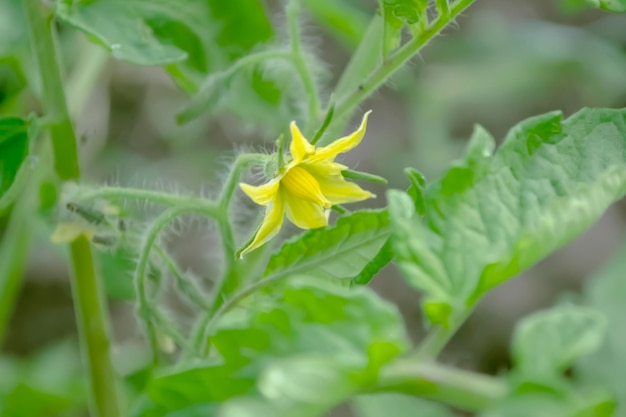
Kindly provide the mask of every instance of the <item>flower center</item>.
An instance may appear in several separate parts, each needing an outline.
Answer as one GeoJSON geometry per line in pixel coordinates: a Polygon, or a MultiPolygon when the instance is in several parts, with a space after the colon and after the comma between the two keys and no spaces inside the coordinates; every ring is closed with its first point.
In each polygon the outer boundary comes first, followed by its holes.
{"type": "Polygon", "coordinates": [[[318,204],[328,209],[331,205],[330,201],[324,196],[316,179],[307,171],[301,167],[295,166],[287,171],[281,181],[281,184],[285,187],[286,191],[298,198],[304,200],[318,204]]]}

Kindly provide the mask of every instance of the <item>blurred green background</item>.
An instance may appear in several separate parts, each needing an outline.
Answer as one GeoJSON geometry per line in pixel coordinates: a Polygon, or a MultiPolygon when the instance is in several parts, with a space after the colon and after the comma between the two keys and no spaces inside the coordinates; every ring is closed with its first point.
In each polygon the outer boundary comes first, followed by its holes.
{"type": "MultiPolygon", "coordinates": [[[[560,108],[566,116],[583,107],[626,107],[626,16],[585,9],[575,1],[511,1],[480,0],[368,101],[360,109],[373,111],[364,143],[344,159],[350,166],[387,177],[391,188],[406,188],[402,167],[415,166],[429,178],[435,178],[459,155],[477,122],[501,139],[510,127],[529,116],[560,108]]],[[[175,84],[162,68],[144,67],[113,59],[72,29],[61,27],[60,36],[69,87],[67,94],[76,123],[85,178],[88,182],[212,194],[217,190],[234,154],[244,149],[272,149],[273,141],[292,119],[299,119],[303,114],[302,92],[292,71],[274,62],[236,76],[215,98],[209,112],[185,125],[177,125],[177,116],[189,102],[184,83],[175,84]]],[[[37,233],[17,305],[3,345],[0,360],[0,397],[11,417],[82,415],[84,403],[69,282],[62,251],[49,243],[51,213],[35,219],[37,233]]],[[[508,366],[508,344],[514,323],[522,316],[565,297],[580,297],[586,285],[584,280],[606,260],[622,240],[626,224],[626,206],[618,202],[586,235],[488,296],[444,353],[444,360],[465,368],[496,374],[508,366]]],[[[375,0],[306,0],[304,35],[324,100],[328,97],[375,11],[375,0]]],[[[99,252],[99,262],[110,299],[116,368],[130,379],[141,378],[142,338],[133,316],[131,276],[135,254],[125,249],[99,252]]],[[[37,111],[33,92],[24,88],[33,75],[18,1],[0,0],[0,115],[37,111]]],[[[255,41],[285,41],[286,26],[280,1],[265,2],[266,17],[252,17],[257,26],[237,25],[238,6],[224,6],[220,32],[216,34],[219,58],[210,63],[192,63],[189,77],[196,77],[193,67],[215,72],[256,46],[255,41]]],[[[191,221],[178,224],[166,242],[183,269],[191,272],[203,288],[209,288],[218,268],[220,253],[209,224],[191,221]]],[[[418,294],[405,285],[392,265],[377,276],[371,285],[385,298],[398,304],[416,341],[422,333],[418,294]]],[[[248,236],[259,212],[240,195],[236,203],[240,242],[248,236]]],[[[140,203],[123,207],[140,231],[142,216],[150,216],[152,209],[140,203]]],[[[182,323],[191,319],[178,300],[172,299],[170,309],[182,323]]],[[[370,186],[380,197],[366,203],[372,207],[384,206],[384,187],[370,186]]],[[[7,221],[0,218],[0,236],[7,221]]]]}

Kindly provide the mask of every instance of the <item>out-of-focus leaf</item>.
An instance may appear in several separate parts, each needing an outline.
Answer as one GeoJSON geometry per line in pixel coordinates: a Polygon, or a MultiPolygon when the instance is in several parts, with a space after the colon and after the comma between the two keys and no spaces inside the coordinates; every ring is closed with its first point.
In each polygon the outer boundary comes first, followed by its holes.
{"type": "Polygon", "coordinates": [[[531,114],[539,109],[566,109],[570,113],[584,106],[597,107],[621,106],[626,98],[626,57],[619,42],[611,41],[611,33],[619,38],[621,15],[604,16],[616,20],[615,29],[598,21],[593,26],[601,29],[595,30],[536,20],[512,22],[506,14],[494,13],[492,9],[463,16],[463,32],[461,36],[447,36],[437,39],[436,48],[426,48],[424,58],[427,65],[418,65],[421,70],[417,81],[412,77],[393,77],[397,92],[404,94],[409,102],[410,119],[411,151],[396,152],[389,150],[377,168],[390,177],[395,174],[394,168],[382,162],[391,158],[401,165],[417,167],[430,179],[441,175],[449,161],[460,156],[465,139],[462,128],[478,120],[499,133],[521,119],[520,114],[531,114]],[[597,36],[604,28],[607,36],[597,36]]]}
{"type": "Polygon", "coordinates": [[[386,211],[362,211],[340,218],[334,227],[311,230],[285,243],[279,251],[270,258],[265,273],[265,277],[270,277],[303,275],[325,279],[353,279],[356,271],[362,271],[358,278],[358,282],[367,282],[378,269],[383,266],[386,258],[384,253],[377,263],[379,268],[372,267],[368,268],[386,243],[389,235],[388,216],[386,211]]]}
{"type": "Polygon", "coordinates": [[[0,385],[0,415],[15,417],[46,417],[67,415],[71,412],[77,412],[86,406],[86,392],[83,385],[83,377],[80,365],[79,356],[74,343],[67,342],[56,345],[42,351],[28,359],[4,358],[0,359],[0,368],[3,372],[0,385]]]}
{"type": "Polygon", "coordinates": [[[481,128],[475,132],[464,159],[453,165],[440,180],[428,185],[424,192],[426,212],[423,222],[416,214],[414,202],[404,193],[393,191],[389,193],[392,239],[398,264],[409,282],[426,293],[424,308],[431,322],[447,324],[449,313],[464,311],[490,289],[512,277],[538,260],[572,240],[598,219],[609,204],[623,196],[626,191],[626,110],[584,109],[564,121],[558,112],[530,118],[513,128],[495,156],[491,156],[495,141],[481,128]]]}
{"type": "Polygon", "coordinates": [[[585,0],[586,3],[591,6],[596,7],[603,9],[607,11],[616,12],[626,12],[626,0],[585,0]]]}
{"type": "Polygon", "coordinates": [[[134,300],[134,295],[133,272],[136,266],[136,261],[135,256],[129,249],[119,246],[116,250],[99,252],[98,255],[101,268],[101,273],[107,293],[111,297],[118,300],[134,300]]]}
{"type": "Polygon", "coordinates": [[[20,1],[16,0],[0,0],[0,59],[10,56],[18,49],[28,43],[28,28],[20,1]]]}
{"type": "Polygon", "coordinates": [[[452,412],[445,406],[415,397],[399,394],[378,394],[374,395],[360,395],[351,400],[350,405],[352,410],[357,417],[385,417],[389,416],[398,417],[415,417],[419,416],[430,417],[449,417],[453,416],[452,412]]]}
{"type": "MultiPolygon", "coordinates": [[[[71,0],[56,1],[56,14],[64,22],[82,31],[108,49],[114,57],[141,65],[157,65],[164,66],[181,87],[190,94],[196,93],[207,77],[224,70],[234,61],[243,56],[256,46],[269,40],[273,35],[273,30],[260,0],[239,0],[234,8],[230,2],[215,0],[183,0],[174,2],[167,0],[97,0],[86,2],[71,0]]],[[[281,98],[281,91],[276,83],[265,79],[265,75],[259,68],[253,67],[234,78],[230,85],[228,97],[220,97],[220,106],[244,118],[248,123],[271,119],[281,98]]]]}
{"type": "Polygon", "coordinates": [[[7,191],[12,184],[18,172],[28,153],[29,124],[26,120],[15,117],[0,118],[0,197],[7,191]]]}
{"type": "Polygon", "coordinates": [[[535,417],[610,417],[614,416],[615,405],[605,394],[593,393],[572,394],[564,396],[557,396],[546,393],[529,393],[520,395],[516,395],[507,399],[492,409],[480,414],[481,417],[526,417],[530,416],[535,417]]]}
{"type": "Polygon", "coordinates": [[[626,332],[624,328],[624,318],[626,314],[626,243],[623,243],[604,267],[591,277],[585,289],[585,299],[587,304],[602,312],[608,320],[608,329],[607,336],[603,344],[597,352],[591,355],[581,358],[576,365],[575,370],[581,381],[598,386],[604,386],[612,390],[618,402],[618,410],[616,416],[626,416],[626,390],[624,390],[624,376],[626,372],[626,332]]]}
{"type": "Polygon", "coordinates": [[[357,47],[367,29],[371,15],[355,2],[328,0],[304,0],[303,3],[312,15],[323,28],[333,35],[349,49],[351,50],[357,47]]]}
{"type": "Polygon", "coordinates": [[[235,311],[224,317],[219,328],[210,340],[220,357],[157,377],[150,383],[148,391],[154,404],[166,410],[179,410],[196,403],[221,402],[223,415],[267,415],[275,416],[300,415],[307,416],[333,407],[360,386],[372,384],[376,380],[379,368],[405,350],[407,342],[401,320],[396,309],[365,288],[347,289],[334,286],[320,286],[297,280],[276,295],[275,302],[235,311]]]}
{"type": "Polygon", "coordinates": [[[513,351],[517,370],[524,373],[533,374],[548,374],[563,371],[574,363],[577,359],[598,349],[602,343],[606,333],[606,319],[599,311],[587,307],[571,305],[563,305],[547,310],[538,312],[526,318],[516,327],[513,339],[513,351]]]}

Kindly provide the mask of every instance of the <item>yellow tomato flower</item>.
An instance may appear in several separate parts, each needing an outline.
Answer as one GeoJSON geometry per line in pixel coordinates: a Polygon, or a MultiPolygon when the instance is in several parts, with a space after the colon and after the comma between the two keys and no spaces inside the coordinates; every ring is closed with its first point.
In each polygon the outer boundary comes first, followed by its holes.
{"type": "Polygon", "coordinates": [[[337,155],[351,150],[361,142],[365,133],[370,110],[364,116],[360,126],[355,132],[337,140],[325,147],[314,147],[302,134],[295,122],[291,122],[290,127],[292,139],[290,149],[292,160],[278,172],[277,176],[267,183],[259,186],[240,183],[241,189],[256,203],[267,207],[263,221],[251,243],[241,251],[241,256],[259,247],[277,235],[282,225],[285,214],[289,220],[299,228],[308,229],[323,227],[328,224],[329,209],[333,205],[359,201],[376,196],[362,189],[358,185],[345,180],[341,173],[348,167],[333,161],[337,155]]]}

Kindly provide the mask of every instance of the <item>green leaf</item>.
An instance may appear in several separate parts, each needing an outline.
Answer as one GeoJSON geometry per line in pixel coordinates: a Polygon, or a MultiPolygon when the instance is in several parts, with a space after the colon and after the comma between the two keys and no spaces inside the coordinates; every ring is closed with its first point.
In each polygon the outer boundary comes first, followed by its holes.
{"type": "Polygon", "coordinates": [[[356,417],[385,417],[389,416],[398,417],[415,417],[419,416],[430,417],[449,417],[453,416],[452,412],[446,407],[442,405],[418,398],[406,395],[391,393],[387,394],[361,395],[356,397],[351,400],[350,406],[356,417]]]}
{"type": "Polygon", "coordinates": [[[593,7],[597,7],[603,9],[607,11],[616,12],[626,12],[626,0],[585,0],[587,4],[593,7]]]}
{"type": "Polygon", "coordinates": [[[15,117],[5,117],[0,119],[0,197],[10,188],[20,168],[28,153],[29,124],[26,120],[15,117]]]}
{"type": "Polygon", "coordinates": [[[295,280],[289,287],[276,293],[274,302],[270,303],[266,299],[250,308],[233,311],[222,319],[220,326],[210,340],[215,349],[215,358],[199,364],[195,363],[156,378],[150,384],[148,390],[153,403],[167,410],[182,409],[196,403],[222,402],[224,415],[246,415],[245,410],[252,415],[293,415],[294,410],[301,410],[306,415],[333,407],[360,386],[371,384],[377,377],[380,368],[406,349],[407,341],[401,319],[395,307],[382,300],[366,288],[347,289],[330,285],[312,285],[309,281],[295,280]]]}
{"type": "Polygon", "coordinates": [[[0,370],[2,374],[0,385],[0,415],[16,417],[46,417],[58,415],[72,415],[85,407],[86,403],[86,393],[84,389],[80,361],[75,360],[78,356],[75,343],[68,341],[56,344],[32,355],[27,359],[19,359],[11,357],[4,357],[0,359],[0,370]]]}
{"type": "Polygon", "coordinates": [[[575,305],[562,305],[551,309],[535,313],[526,318],[517,326],[513,338],[513,353],[518,371],[529,374],[550,374],[564,371],[573,364],[575,360],[598,349],[602,343],[606,333],[606,319],[600,312],[594,309],[575,305]]]}
{"type": "MultiPolygon", "coordinates": [[[[164,66],[182,89],[191,94],[196,93],[207,77],[220,72],[261,43],[267,42],[273,35],[273,29],[267,17],[261,0],[239,0],[235,8],[231,3],[218,0],[181,0],[173,2],[168,0],[95,0],[91,1],[64,0],[56,2],[56,14],[61,21],[82,31],[109,50],[114,57],[140,65],[164,66]]],[[[228,96],[221,96],[220,106],[249,121],[276,120],[276,107],[281,98],[281,91],[276,83],[265,79],[260,69],[254,67],[247,71],[243,71],[231,81],[228,96]]]]}
{"type": "Polygon", "coordinates": [[[400,46],[402,30],[405,24],[410,25],[416,24],[421,20],[426,18],[425,14],[428,4],[428,0],[379,0],[380,7],[382,11],[384,22],[383,49],[383,57],[387,56],[389,53],[400,46]]]}
{"type": "Polygon", "coordinates": [[[381,0],[381,4],[386,20],[394,18],[401,21],[403,23],[410,25],[417,23],[424,17],[428,4],[428,0],[381,0]]]}
{"type": "Polygon", "coordinates": [[[624,328],[624,317],[626,317],[626,281],[624,277],[626,273],[626,240],[615,252],[603,268],[592,276],[584,291],[586,304],[602,312],[608,321],[608,329],[607,336],[599,350],[593,354],[580,359],[576,365],[575,370],[581,381],[596,386],[604,386],[611,389],[617,400],[619,407],[616,416],[626,416],[626,390],[624,390],[624,376],[626,372],[626,332],[624,328]]]}
{"type": "Polygon", "coordinates": [[[360,273],[353,278],[351,282],[352,285],[367,285],[377,273],[393,259],[393,249],[390,240],[387,240],[376,255],[367,264],[360,273]]]}
{"type": "Polygon", "coordinates": [[[387,211],[361,211],[345,217],[341,217],[333,227],[311,230],[285,243],[278,252],[270,258],[265,273],[265,277],[275,277],[303,275],[325,279],[354,280],[365,283],[371,279],[371,275],[383,266],[385,261],[385,253],[380,258],[375,259],[385,244],[389,235],[387,211]]]}
{"type": "Polygon", "coordinates": [[[158,65],[175,64],[180,77],[202,77],[207,73],[224,66],[224,60],[228,61],[248,50],[256,44],[269,38],[272,31],[261,4],[256,0],[242,0],[240,6],[235,8],[225,6],[223,2],[207,0],[185,0],[174,2],[163,0],[96,0],[87,2],[70,0],[56,1],[56,14],[65,23],[73,26],[91,36],[109,50],[114,57],[140,65],[158,65]]]}
{"type": "Polygon", "coordinates": [[[412,168],[406,168],[405,173],[409,179],[411,185],[407,191],[407,193],[414,203],[415,207],[416,213],[420,215],[425,215],[425,209],[424,190],[426,186],[426,180],[422,173],[412,168]]]}
{"type": "Polygon", "coordinates": [[[407,280],[426,294],[425,309],[431,321],[445,324],[449,318],[445,312],[458,313],[464,311],[490,289],[505,281],[578,236],[600,217],[606,208],[626,193],[626,110],[584,109],[564,121],[558,111],[531,118],[512,129],[495,156],[490,156],[495,143],[486,131],[478,128],[473,136],[464,159],[454,164],[441,179],[427,186],[424,191],[425,218],[421,219],[416,215],[414,202],[406,194],[396,191],[389,192],[392,239],[398,264],[407,280]],[[429,305],[439,306],[430,310],[429,305]]]}

